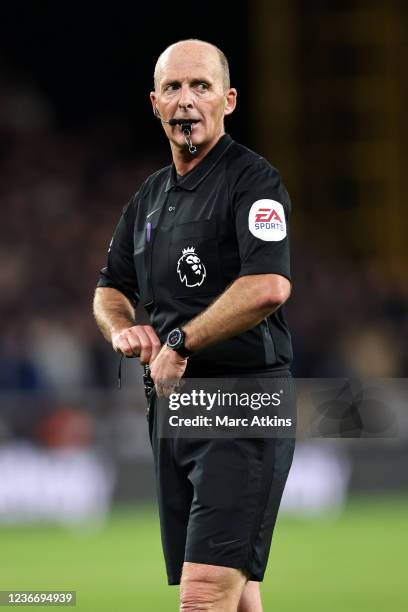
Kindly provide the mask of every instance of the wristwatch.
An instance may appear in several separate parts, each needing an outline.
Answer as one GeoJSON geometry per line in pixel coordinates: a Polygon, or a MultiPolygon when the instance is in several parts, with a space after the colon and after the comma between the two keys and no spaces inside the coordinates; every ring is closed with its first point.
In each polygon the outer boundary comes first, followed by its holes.
{"type": "Polygon", "coordinates": [[[186,335],[184,331],[180,328],[176,328],[169,332],[167,339],[166,345],[170,348],[177,352],[181,357],[186,358],[190,356],[193,352],[185,347],[184,342],[185,344],[186,335]]]}

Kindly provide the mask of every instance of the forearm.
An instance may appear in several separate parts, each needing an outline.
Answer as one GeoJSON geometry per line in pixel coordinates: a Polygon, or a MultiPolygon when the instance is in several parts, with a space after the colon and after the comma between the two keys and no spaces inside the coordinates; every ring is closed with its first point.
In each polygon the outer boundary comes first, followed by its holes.
{"type": "Polygon", "coordinates": [[[286,285],[283,291],[279,286],[273,291],[266,290],[265,276],[258,275],[239,278],[212,304],[203,312],[183,326],[186,336],[186,347],[193,351],[202,349],[252,328],[278,308],[287,298],[290,292],[290,283],[285,278],[278,282],[286,285]]]}
{"type": "Polygon", "coordinates": [[[93,311],[97,324],[106,340],[112,343],[112,332],[121,330],[135,325],[135,311],[132,305],[125,295],[115,289],[106,287],[100,287],[96,289],[93,304],[93,311]]]}

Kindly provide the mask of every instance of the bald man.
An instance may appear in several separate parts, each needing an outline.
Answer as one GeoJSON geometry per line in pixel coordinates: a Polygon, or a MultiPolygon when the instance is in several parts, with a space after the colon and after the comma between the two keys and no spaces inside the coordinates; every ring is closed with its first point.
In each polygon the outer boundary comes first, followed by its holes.
{"type": "Polygon", "coordinates": [[[102,269],[94,301],[94,313],[100,329],[115,350],[149,365],[152,389],[148,396],[149,431],[154,455],[163,546],[169,584],[180,584],[180,611],[262,612],[259,584],[264,575],[277,513],[294,451],[294,439],[169,439],[160,437],[157,428],[157,397],[168,395],[182,378],[241,376],[290,379],[291,343],[282,307],[290,294],[288,219],[291,203],[276,169],[258,155],[235,142],[225,133],[224,120],[236,108],[237,92],[230,84],[228,63],[222,51],[207,42],[186,39],[169,46],[159,57],[154,72],[154,90],[149,94],[154,115],[160,120],[171,147],[172,164],[149,177],[124,209],[110,246],[106,268],[102,269]],[[134,308],[141,303],[146,308],[152,325],[137,325],[134,308]]]}

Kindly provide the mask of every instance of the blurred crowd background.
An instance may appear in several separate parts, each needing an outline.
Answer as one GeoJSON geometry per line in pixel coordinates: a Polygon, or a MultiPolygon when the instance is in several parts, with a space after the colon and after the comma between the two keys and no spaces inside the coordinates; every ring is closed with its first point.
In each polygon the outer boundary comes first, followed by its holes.
{"type": "MultiPolygon", "coordinates": [[[[125,363],[125,391],[115,392],[117,359],[96,328],[91,311],[93,293],[120,210],[147,176],[170,161],[169,149],[148,102],[155,59],[168,44],[186,36],[206,39],[220,46],[230,59],[232,82],[239,90],[239,108],[226,127],[232,137],[262,154],[280,170],[293,201],[292,232],[293,294],[286,308],[295,348],[294,375],[305,378],[344,377],[405,378],[408,370],[407,214],[405,172],[407,156],[407,128],[402,116],[407,96],[403,70],[408,18],[405,4],[397,1],[275,1],[240,2],[231,15],[220,16],[218,6],[196,15],[188,7],[186,19],[171,15],[173,8],[144,7],[143,14],[86,6],[79,11],[64,3],[8,3],[1,8],[0,65],[0,195],[2,209],[0,251],[0,463],[9,476],[9,492],[0,499],[0,517],[16,513],[20,498],[16,490],[16,476],[35,464],[40,475],[54,483],[69,472],[64,456],[45,454],[60,448],[78,450],[69,478],[82,473],[81,492],[95,488],[89,508],[101,508],[114,495],[118,499],[153,495],[140,366],[134,361],[125,363]]],[[[326,479],[344,489],[350,478],[357,490],[407,486],[405,475],[394,466],[408,453],[406,440],[391,452],[389,463],[381,461],[381,445],[359,455],[362,446],[347,450],[328,445],[321,456],[312,448],[311,478],[340,450],[341,456],[326,479]],[[371,469],[377,459],[382,466],[376,481],[371,469]]],[[[53,516],[50,503],[37,512],[53,516]]]]}

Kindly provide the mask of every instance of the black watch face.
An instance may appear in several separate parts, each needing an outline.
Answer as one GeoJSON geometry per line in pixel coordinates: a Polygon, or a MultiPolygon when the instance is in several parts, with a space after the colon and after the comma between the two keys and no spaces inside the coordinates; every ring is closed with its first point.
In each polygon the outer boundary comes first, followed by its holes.
{"type": "Polygon", "coordinates": [[[180,342],[182,339],[182,335],[180,330],[179,329],[175,329],[170,332],[167,342],[171,348],[177,346],[180,342]]]}

